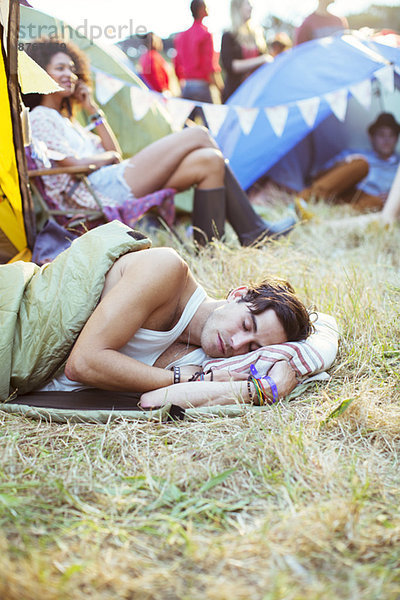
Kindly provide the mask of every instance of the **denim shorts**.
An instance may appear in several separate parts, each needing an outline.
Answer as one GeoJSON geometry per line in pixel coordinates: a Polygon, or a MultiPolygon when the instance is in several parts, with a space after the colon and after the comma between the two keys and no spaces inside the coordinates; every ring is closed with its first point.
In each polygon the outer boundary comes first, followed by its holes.
{"type": "Polygon", "coordinates": [[[120,163],[102,167],[88,176],[89,182],[100,192],[112,200],[114,205],[120,205],[128,199],[133,200],[135,197],[124,177],[125,168],[129,168],[129,160],[125,160],[120,163]]]}

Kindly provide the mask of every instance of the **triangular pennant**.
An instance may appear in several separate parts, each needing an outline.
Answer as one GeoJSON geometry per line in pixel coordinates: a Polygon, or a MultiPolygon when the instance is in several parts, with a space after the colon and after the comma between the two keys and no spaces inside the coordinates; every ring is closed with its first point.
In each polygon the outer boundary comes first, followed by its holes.
{"type": "Polygon", "coordinates": [[[103,72],[98,71],[95,75],[95,79],[96,89],[95,91],[97,100],[100,104],[104,105],[124,86],[123,82],[103,72]]]}
{"type": "Polygon", "coordinates": [[[191,101],[183,99],[177,98],[171,98],[166,101],[166,108],[169,115],[171,119],[173,127],[177,129],[181,129],[188,117],[195,107],[195,103],[191,101]]]}
{"type": "Polygon", "coordinates": [[[288,115],[289,109],[287,105],[280,105],[278,106],[270,107],[266,107],[264,110],[273,130],[278,137],[282,136],[286,123],[288,115]]]}
{"type": "Polygon", "coordinates": [[[144,90],[139,87],[133,86],[130,91],[132,111],[134,119],[138,121],[145,117],[150,108],[153,103],[153,99],[150,93],[144,90]]]}
{"type": "Polygon", "coordinates": [[[324,97],[328,103],[336,117],[343,122],[345,118],[347,110],[348,89],[341,89],[332,92],[326,93],[324,97]]]}
{"type": "Polygon", "coordinates": [[[384,89],[390,93],[394,93],[394,70],[392,65],[388,65],[374,72],[374,76],[380,83],[384,89]]]}
{"type": "Polygon", "coordinates": [[[244,134],[247,135],[251,132],[252,129],[259,112],[259,108],[247,108],[236,106],[234,108],[238,116],[240,126],[244,134]]]}
{"type": "Polygon", "coordinates": [[[313,97],[311,98],[297,101],[296,103],[307,125],[311,128],[313,127],[317,116],[320,102],[320,97],[313,97]]]}
{"type": "Polygon", "coordinates": [[[372,98],[372,86],[370,78],[362,81],[357,84],[350,86],[349,90],[353,96],[362,106],[368,110],[371,106],[372,98]]]}
{"type": "Polygon", "coordinates": [[[63,88],[59,86],[57,82],[49,76],[47,72],[27,54],[23,51],[18,51],[18,78],[21,88],[22,93],[26,94],[31,93],[49,94],[58,91],[63,91],[63,88]]]}
{"type": "Polygon", "coordinates": [[[206,103],[202,103],[201,106],[203,110],[209,127],[214,136],[217,135],[224,121],[229,110],[229,107],[224,105],[217,105],[206,103]]]}

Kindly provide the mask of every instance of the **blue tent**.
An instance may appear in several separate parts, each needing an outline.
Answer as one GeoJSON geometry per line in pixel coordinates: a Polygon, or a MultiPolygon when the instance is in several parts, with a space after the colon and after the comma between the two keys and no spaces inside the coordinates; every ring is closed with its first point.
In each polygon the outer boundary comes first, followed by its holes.
{"type": "Polygon", "coordinates": [[[305,173],[316,168],[345,146],[366,146],[368,141],[365,131],[368,125],[380,111],[399,113],[400,108],[399,97],[395,100],[394,93],[385,92],[380,82],[382,74],[394,78],[396,87],[400,89],[400,49],[360,39],[354,35],[347,34],[307,42],[278,56],[275,61],[260,68],[245,81],[228,101],[228,105],[260,109],[250,134],[243,133],[236,111],[231,109],[216,138],[222,150],[230,160],[231,165],[243,187],[247,188],[266,172],[277,175],[276,179],[295,189],[303,187],[305,173]],[[352,90],[369,81],[373,82],[371,105],[368,109],[353,97],[352,90]],[[332,113],[333,97],[338,94],[346,98],[345,114],[342,122],[332,113]],[[271,118],[271,110],[283,110],[286,120],[282,131],[278,131],[271,118]],[[307,119],[307,104],[310,111],[314,105],[315,114],[307,119]]]}

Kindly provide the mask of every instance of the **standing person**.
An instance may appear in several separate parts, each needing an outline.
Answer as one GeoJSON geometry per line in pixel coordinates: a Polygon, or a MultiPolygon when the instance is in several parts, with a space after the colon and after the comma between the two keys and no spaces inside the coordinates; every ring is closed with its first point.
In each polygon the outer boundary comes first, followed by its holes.
{"type": "Polygon", "coordinates": [[[224,33],[222,37],[221,50],[221,61],[226,73],[224,93],[223,94],[223,103],[227,100],[245,79],[256,69],[260,66],[273,59],[268,53],[266,41],[262,27],[253,23],[251,19],[253,6],[250,0],[231,0],[231,12],[232,30],[224,33]]]}
{"type": "MultiPolygon", "coordinates": [[[[89,71],[85,55],[72,44],[59,40],[40,39],[30,45],[30,55],[63,89],[52,94],[44,95],[35,94],[30,98],[25,98],[25,103],[31,107],[31,121],[33,137],[45,143],[52,154],[53,162],[61,166],[78,166],[95,165],[97,170],[89,175],[88,180],[105,204],[118,205],[128,200],[134,203],[143,196],[164,188],[172,188],[181,192],[195,185],[193,215],[194,235],[197,242],[202,245],[216,236],[222,236],[226,219],[231,224],[243,245],[248,245],[265,236],[277,236],[287,232],[295,224],[291,218],[275,223],[267,223],[255,213],[245,193],[233,175],[216,143],[204,127],[190,127],[169,135],[151,144],[129,159],[122,160],[119,145],[104,115],[94,101],[89,85],[89,71]],[[96,128],[97,136],[81,126],[73,117],[76,106],[82,108],[88,115],[91,129],[96,128]]],[[[75,191],[68,194],[75,206],[93,207],[93,198],[67,174],[54,177],[43,177],[50,196],[55,196],[64,207],[64,191],[72,187],[75,191]]]]}
{"type": "Polygon", "coordinates": [[[217,56],[214,49],[212,36],[202,21],[208,16],[208,10],[204,0],[192,0],[190,8],[194,21],[191,27],[177,36],[175,40],[176,57],[174,62],[176,74],[182,86],[182,98],[203,102],[212,103],[213,101],[209,85],[214,84],[221,93],[223,86],[217,56]]]}
{"type": "Polygon", "coordinates": [[[296,31],[295,38],[295,45],[297,45],[315,39],[337,34],[349,28],[348,22],[345,17],[339,17],[334,15],[327,10],[328,6],[334,2],[334,0],[318,0],[318,7],[312,14],[308,16],[296,31]]]}
{"type": "Polygon", "coordinates": [[[168,64],[161,54],[163,47],[163,43],[160,37],[151,32],[146,36],[146,43],[148,50],[142,54],[139,60],[140,74],[145,83],[153,90],[159,93],[170,90],[170,81],[168,64]]]}

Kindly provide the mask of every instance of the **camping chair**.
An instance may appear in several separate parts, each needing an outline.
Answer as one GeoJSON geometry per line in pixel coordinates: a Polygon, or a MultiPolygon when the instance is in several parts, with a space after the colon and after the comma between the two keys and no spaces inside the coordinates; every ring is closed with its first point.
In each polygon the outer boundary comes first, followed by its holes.
{"type": "MultiPolygon", "coordinates": [[[[97,169],[94,165],[87,166],[38,168],[32,154],[31,147],[26,147],[26,155],[30,185],[40,210],[44,215],[43,222],[48,219],[53,219],[65,228],[70,228],[78,226],[78,231],[82,232],[114,219],[118,219],[122,221],[127,222],[124,218],[124,209],[120,207],[110,207],[104,206],[89,181],[87,176],[97,169]],[[93,198],[98,208],[94,209],[80,208],[62,208],[47,192],[42,177],[61,174],[71,174],[78,181],[83,183],[93,198]]],[[[157,211],[156,218],[170,233],[177,237],[177,234],[172,227],[174,214],[171,205],[176,191],[169,188],[160,190],[139,199],[140,203],[145,207],[137,218],[132,218],[128,224],[133,227],[142,216],[149,211],[157,211]],[[169,208],[163,216],[162,205],[164,201],[169,208]]]]}

